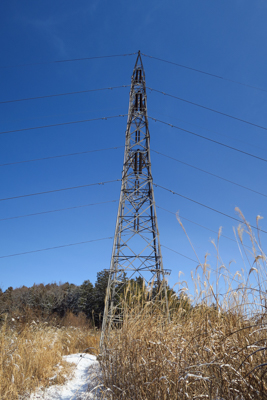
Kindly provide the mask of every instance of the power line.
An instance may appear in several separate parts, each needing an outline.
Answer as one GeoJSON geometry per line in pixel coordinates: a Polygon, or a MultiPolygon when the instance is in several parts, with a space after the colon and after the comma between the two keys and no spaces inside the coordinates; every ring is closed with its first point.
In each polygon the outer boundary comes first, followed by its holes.
{"type": "MultiPolygon", "coordinates": [[[[113,239],[113,237],[107,237],[103,238],[95,239],[92,240],[84,241],[73,243],[62,245],[45,248],[36,250],[33,250],[25,252],[17,253],[1,256],[0,255],[0,259],[5,258],[24,255],[29,254],[35,253],[39,252],[52,250],[62,248],[73,246],[90,243],[100,241],[113,239]]],[[[167,247],[163,245],[161,246],[164,247],[179,254],[180,255],[189,259],[195,262],[197,262],[196,261],[167,247]]]]}
{"type": "MultiPolygon", "coordinates": [[[[211,207],[199,202],[188,197],[180,194],[170,189],[164,187],[160,185],[153,183],[155,187],[158,187],[167,191],[171,193],[181,197],[194,203],[206,208],[215,212],[226,217],[227,217],[240,223],[241,221],[240,220],[225,213],[211,207]]],[[[250,228],[251,227],[258,230],[258,228],[250,224],[250,228]]],[[[267,233],[267,231],[260,229],[261,232],[266,233],[267,233]]]]}
{"type": "MultiPolygon", "coordinates": [[[[128,116],[128,114],[119,114],[121,115],[113,116],[103,117],[91,119],[81,120],[55,124],[39,126],[14,130],[0,132],[0,134],[12,133],[26,131],[34,130],[53,127],[61,126],[80,123],[96,121],[100,120],[104,120],[123,117],[128,116]]],[[[191,131],[185,129],[166,122],[153,117],[147,117],[157,122],[158,122],[183,131],[211,142],[215,143],[222,146],[233,150],[265,162],[267,162],[267,159],[260,157],[233,147],[217,141],[191,131]]]]}
{"type": "Polygon", "coordinates": [[[35,250],[24,252],[12,254],[8,255],[0,256],[0,259],[23,255],[28,254],[34,253],[51,250],[56,249],[73,246],[90,243],[100,241],[106,240],[113,239],[113,237],[105,237],[107,238],[103,238],[85,241],[74,243],[57,246],[46,248],[35,250]]]}
{"type": "MultiPolygon", "coordinates": [[[[180,218],[189,222],[195,225],[207,230],[216,234],[217,236],[218,234],[218,232],[207,227],[189,219],[184,217],[179,214],[179,218],[180,218]]],[[[176,216],[176,213],[169,210],[165,208],[161,207],[157,205],[157,208],[161,209],[171,214],[176,216]]],[[[220,236],[232,241],[236,243],[236,240],[230,237],[223,234],[220,235],[220,236]]],[[[244,244],[243,244],[245,247],[250,248],[250,247],[244,244]]]]}
{"type": "MultiPolygon", "coordinates": [[[[92,206],[105,204],[117,202],[119,200],[111,200],[109,201],[101,202],[82,205],[69,207],[58,209],[51,210],[35,213],[27,214],[11,217],[4,218],[0,219],[0,221],[4,221],[9,220],[22,218],[29,217],[51,213],[65,211],[69,210],[82,208],[92,206]]],[[[179,215],[180,218],[185,220],[193,224],[212,232],[216,234],[218,234],[218,232],[198,223],[189,219],[179,215]]],[[[161,209],[173,215],[176,215],[176,213],[169,210],[165,208],[158,206],[157,207],[157,208],[161,209]]],[[[236,242],[235,240],[227,236],[222,234],[221,236],[230,240],[234,242],[236,242]]],[[[244,246],[249,248],[249,246],[244,245],[244,246]]]]}
{"type": "Polygon", "coordinates": [[[174,250],[162,244],[161,243],[161,247],[163,247],[178,254],[179,255],[192,261],[198,264],[199,264],[198,261],[195,260],[189,257],[174,250]]]}
{"type": "MultiPolygon", "coordinates": [[[[35,213],[21,215],[12,217],[2,218],[0,220],[1,221],[11,220],[16,219],[35,216],[40,215],[58,212],[82,208],[99,205],[117,202],[119,200],[111,200],[109,201],[93,203],[82,205],[69,207],[58,209],[51,210],[35,213]]],[[[185,220],[191,223],[207,230],[216,234],[218,234],[218,232],[198,223],[189,219],[179,215],[180,218],[185,220]]],[[[173,215],[176,215],[176,213],[169,210],[160,206],[157,206],[157,208],[161,209],[173,215]]],[[[227,236],[222,234],[221,236],[230,240],[234,242],[236,242],[235,240],[227,236]]],[[[244,245],[248,248],[249,246],[244,245]]]]}
{"type": "MultiPolygon", "coordinates": [[[[93,203],[82,205],[69,207],[58,209],[51,210],[35,213],[27,214],[11,217],[4,218],[0,219],[0,221],[3,221],[15,219],[29,217],[51,213],[64,211],[81,208],[92,206],[105,204],[117,202],[119,200],[111,200],[109,201],[93,203]]],[[[198,223],[189,219],[179,215],[180,218],[185,220],[193,224],[212,232],[216,234],[218,234],[218,232],[198,223]]],[[[173,215],[176,215],[176,213],[169,210],[160,206],[157,206],[157,208],[161,209],[173,215]]],[[[234,242],[236,242],[235,240],[227,236],[222,234],[221,236],[230,240],[234,242]]],[[[248,247],[250,246],[245,246],[248,247]]]]}
{"type": "Polygon", "coordinates": [[[67,122],[55,124],[39,126],[35,127],[26,128],[0,132],[0,134],[12,133],[40,129],[54,127],[67,125],[80,123],[96,121],[101,120],[105,120],[110,119],[124,117],[129,115],[127,114],[122,114],[120,115],[112,116],[90,119],[74,121],[67,122]]]}
{"type": "Polygon", "coordinates": [[[231,115],[202,105],[173,95],[154,89],[147,87],[147,89],[176,99],[187,103],[216,113],[227,117],[256,127],[265,130],[267,130],[267,128],[263,126],[247,121],[237,117],[231,115]]]}
{"type": "Polygon", "coordinates": [[[241,153],[246,155],[257,159],[262,161],[267,162],[267,159],[265,159],[261,157],[255,155],[241,150],[231,146],[225,144],[215,140],[209,138],[191,131],[185,129],[166,122],[155,118],[153,117],[148,116],[148,117],[156,122],[160,122],[161,123],[169,126],[173,128],[178,129],[185,132],[195,136],[206,140],[211,142],[222,146],[241,153]]]}
{"type": "Polygon", "coordinates": [[[10,220],[15,219],[40,215],[57,212],[75,209],[87,207],[92,206],[105,204],[110,203],[117,202],[117,200],[109,200],[111,201],[107,201],[101,202],[88,204],[70,207],[58,209],[51,210],[35,213],[27,214],[11,217],[4,218],[0,219],[0,221],[10,220]]]}
{"type": "Polygon", "coordinates": [[[157,151],[151,149],[152,152],[156,153],[165,157],[173,160],[178,162],[182,164],[190,167],[200,171],[204,173],[208,174],[222,180],[237,186],[255,193],[265,197],[267,197],[267,195],[252,189],[237,183],[222,177],[208,171],[202,169],[198,167],[194,166],[190,164],[179,160],[175,158],[157,151]]]}
{"type": "MultiPolygon", "coordinates": [[[[119,200],[111,200],[109,201],[101,202],[82,205],[69,207],[65,208],[51,210],[35,213],[27,214],[11,217],[4,218],[0,219],[0,221],[10,220],[15,219],[40,215],[51,213],[64,211],[81,208],[92,206],[105,204],[110,203],[116,202],[119,200]]],[[[185,220],[191,223],[207,230],[216,234],[218,234],[218,232],[198,223],[189,219],[179,215],[180,218],[185,220]]],[[[176,213],[169,210],[160,206],[157,206],[157,208],[161,209],[173,215],[176,215],[176,213]]],[[[230,240],[234,242],[236,242],[235,240],[227,236],[222,234],[221,236],[230,240]]],[[[248,247],[250,246],[245,246],[248,247]]]]}
{"type": "Polygon", "coordinates": [[[265,92],[267,92],[267,90],[262,88],[251,85],[238,81],[227,78],[214,74],[201,70],[181,64],[170,61],[160,58],[141,53],[144,56],[149,58],[154,59],[183,68],[206,75],[216,78],[234,83],[247,87],[251,88],[265,92]]]}
{"type": "MultiPolygon", "coordinates": [[[[17,253],[1,256],[0,255],[0,259],[13,257],[18,256],[35,253],[45,251],[68,247],[95,242],[106,240],[110,240],[114,238],[112,237],[105,237],[107,238],[102,238],[79,242],[56,246],[41,249],[28,251],[26,252],[17,253]]],[[[177,251],[166,246],[162,244],[161,245],[161,246],[177,254],[194,262],[198,264],[199,264],[199,262],[181,253],[177,252],[177,251]]],[[[207,265],[206,268],[212,270],[216,272],[216,270],[207,265]]],[[[241,283],[233,278],[230,278],[235,282],[239,283],[241,283]]],[[[228,278],[230,277],[224,274],[219,274],[228,278]]]]}
{"type": "MultiPolygon", "coordinates": [[[[3,221],[15,219],[29,217],[33,216],[46,214],[51,213],[64,211],[81,208],[92,206],[105,204],[117,202],[119,200],[111,200],[109,201],[93,203],[82,205],[69,207],[58,209],[51,210],[35,213],[27,214],[11,217],[4,218],[0,219],[0,221],[3,221]]],[[[185,220],[191,223],[207,230],[216,234],[218,234],[218,232],[198,223],[189,219],[179,215],[180,218],[185,220]]],[[[176,213],[169,210],[160,206],[157,206],[157,208],[161,209],[173,215],[176,215],[176,213]]],[[[235,240],[227,236],[222,234],[221,236],[230,240],[234,242],[236,242],[235,240]]],[[[248,247],[250,246],[245,246],[248,247]]]]}
{"type": "Polygon", "coordinates": [[[215,133],[215,134],[226,138],[229,139],[240,142],[240,143],[245,144],[251,147],[253,147],[257,149],[266,150],[266,149],[261,146],[256,146],[256,145],[251,143],[244,140],[239,139],[230,135],[225,134],[211,129],[209,129],[201,125],[193,123],[183,119],[171,116],[172,115],[166,115],[166,113],[161,113],[161,112],[150,107],[150,111],[151,110],[165,117],[174,119],[180,121],[198,128],[200,128],[208,132],[215,133]]]}
{"type": "MultiPolygon", "coordinates": [[[[114,238],[112,237],[105,237],[107,238],[102,238],[85,241],[56,246],[41,249],[28,251],[26,252],[17,253],[1,256],[0,255],[0,259],[13,257],[18,256],[35,253],[45,251],[68,247],[95,242],[106,240],[110,240],[114,238]]],[[[161,245],[161,246],[185,258],[198,264],[199,264],[199,262],[181,253],[177,252],[177,251],[166,246],[162,244],[161,245]]],[[[207,265],[206,264],[206,268],[211,270],[215,272],[217,272],[216,270],[207,265]]],[[[221,273],[220,275],[228,278],[230,277],[226,275],[221,273]]],[[[236,282],[241,283],[233,278],[230,279],[236,282]]]]}
{"type": "Polygon", "coordinates": [[[0,198],[0,201],[4,201],[22,198],[40,195],[47,194],[64,191],[70,190],[87,187],[99,185],[102,185],[110,183],[117,182],[121,181],[121,179],[115,179],[117,180],[112,180],[108,181],[95,183],[82,185],[64,188],[46,191],[33,193],[29,194],[22,195],[5,198],[0,198]]]}
{"type": "Polygon", "coordinates": [[[107,55],[101,56],[89,57],[77,58],[60,60],[48,61],[32,63],[22,64],[13,65],[5,66],[1,66],[0,68],[10,68],[26,66],[42,65],[47,64],[61,63],[70,62],[82,61],[89,60],[100,59],[109,58],[122,57],[129,56],[137,54],[138,53],[127,53],[127,54],[107,55]]]}
{"type": "Polygon", "coordinates": [[[5,121],[6,124],[22,122],[23,123],[26,121],[30,121],[43,120],[47,118],[52,118],[69,116],[87,114],[91,114],[93,113],[106,111],[117,110],[121,108],[122,107],[116,106],[118,107],[110,107],[91,109],[93,108],[87,109],[83,109],[82,111],[70,112],[65,112],[42,115],[41,115],[29,118],[22,118],[9,120],[5,121]]]}
{"type": "Polygon", "coordinates": [[[124,147],[125,146],[116,146],[118,147],[114,147],[99,149],[91,150],[80,152],[65,154],[53,156],[51,156],[40,158],[27,160],[19,161],[8,163],[0,164],[0,167],[5,166],[14,165],[24,163],[34,162],[39,161],[52,159],[66,157],[79,155],[86,154],[90,153],[103,151],[117,149],[124,147]]]}
{"type": "MultiPolygon", "coordinates": [[[[1,221],[23,218],[52,213],[76,209],[92,206],[105,204],[117,202],[119,200],[111,200],[109,201],[93,203],[82,205],[63,208],[34,213],[21,215],[12,217],[2,218],[0,220],[1,221]]],[[[180,218],[185,220],[193,224],[212,232],[216,234],[218,234],[218,232],[189,219],[179,215],[180,218]]],[[[169,210],[160,206],[157,206],[157,208],[161,209],[171,214],[176,216],[176,213],[169,210]]],[[[222,234],[221,236],[230,240],[234,242],[236,242],[235,240],[227,236],[222,234]]]]}
{"type": "MultiPolygon", "coordinates": [[[[161,247],[163,247],[177,254],[194,262],[199,265],[201,264],[197,261],[181,253],[180,253],[173,249],[168,247],[161,244],[161,247]]],[[[231,281],[233,281],[239,284],[241,283],[241,282],[228,275],[224,274],[220,272],[220,276],[221,276],[225,277],[229,279],[230,277],[231,281]]],[[[205,267],[205,268],[217,273],[218,271],[215,269],[206,264],[205,267]]]]}
{"type": "MultiPolygon", "coordinates": [[[[138,54],[135,51],[134,53],[130,53],[114,55],[109,55],[90,57],[75,58],[71,59],[57,60],[40,62],[32,63],[19,64],[6,66],[0,66],[2,69],[6,68],[10,68],[26,66],[42,65],[49,64],[71,62],[91,60],[108,58],[125,57],[134,55],[138,54]]],[[[251,88],[266,92],[267,90],[262,88],[251,85],[238,81],[234,80],[218,75],[207,72],[202,70],[177,63],[157,57],[152,56],[144,53],[140,53],[145,57],[157,60],[183,68],[206,75],[211,76],[216,78],[234,83],[251,88]]]]}
{"type": "MultiPolygon", "coordinates": [[[[85,241],[56,246],[41,249],[28,251],[26,252],[17,253],[1,256],[0,255],[0,259],[13,257],[18,256],[35,253],[39,252],[52,250],[56,249],[69,247],[79,245],[106,240],[110,240],[114,238],[112,237],[105,237],[107,238],[102,238],[85,241]]],[[[161,247],[163,247],[177,254],[194,262],[198,264],[199,264],[199,262],[181,253],[177,252],[177,251],[166,246],[161,244],[161,247]]],[[[206,268],[211,270],[215,272],[217,272],[216,270],[207,265],[206,264],[206,268]]],[[[226,275],[221,273],[220,275],[228,278],[230,277],[226,275]]],[[[235,282],[239,283],[241,283],[233,278],[230,278],[235,282]]]]}
{"type": "Polygon", "coordinates": [[[18,102],[33,100],[48,98],[63,96],[86,93],[99,91],[110,90],[121,88],[125,88],[131,86],[129,85],[120,85],[122,86],[107,87],[105,88],[91,89],[79,91],[70,92],[55,94],[39,96],[26,98],[16,99],[10,100],[0,101],[0,104],[2,104],[18,102]]]}

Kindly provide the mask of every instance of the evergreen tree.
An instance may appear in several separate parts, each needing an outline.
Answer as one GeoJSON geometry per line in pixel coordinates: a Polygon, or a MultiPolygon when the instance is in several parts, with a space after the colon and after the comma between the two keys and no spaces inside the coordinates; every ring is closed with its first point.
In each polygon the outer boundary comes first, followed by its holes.
{"type": "Polygon", "coordinates": [[[104,270],[97,273],[97,280],[95,284],[94,291],[93,307],[94,317],[95,324],[99,327],[101,326],[105,303],[106,290],[108,285],[109,273],[109,271],[105,270],[104,270]]]}
{"type": "Polygon", "coordinates": [[[78,306],[79,312],[83,312],[87,317],[89,319],[93,318],[92,317],[92,313],[94,304],[94,288],[92,284],[89,280],[85,280],[79,289],[79,295],[78,306]]]}

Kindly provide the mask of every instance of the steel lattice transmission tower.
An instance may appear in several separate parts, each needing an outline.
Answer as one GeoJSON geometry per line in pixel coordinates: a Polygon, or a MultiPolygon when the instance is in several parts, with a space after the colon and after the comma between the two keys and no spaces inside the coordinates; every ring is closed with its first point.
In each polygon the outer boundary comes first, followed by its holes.
{"type": "MultiPolygon", "coordinates": [[[[108,284],[102,328],[101,344],[111,325],[123,321],[118,303],[114,312],[114,300],[116,296],[116,289],[120,287],[126,274],[128,279],[142,276],[148,284],[152,283],[158,287],[163,286],[167,303],[167,297],[163,266],[159,236],[152,179],[150,153],[150,136],[148,127],[147,106],[147,100],[144,69],[139,51],[131,80],[131,85],[128,116],[121,190],[120,199],[118,210],[108,284]]],[[[168,304],[166,308],[168,313],[168,304]]]]}

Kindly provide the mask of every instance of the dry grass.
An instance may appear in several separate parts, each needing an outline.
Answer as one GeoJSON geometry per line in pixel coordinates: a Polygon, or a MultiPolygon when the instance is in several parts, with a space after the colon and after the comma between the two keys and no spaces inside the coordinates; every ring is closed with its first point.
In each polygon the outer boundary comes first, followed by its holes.
{"type": "MultiPolygon", "coordinates": [[[[267,399],[267,317],[266,306],[267,302],[266,287],[267,278],[266,257],[253,233],[244,219],[244,225],[238,228],[237,236],[242,254],[249,264],[232,277],[221,260],[218,253],[217,260],[218,264],[213,275],[206,259],[192,275],[195,286],[195,293],[191,300],[192,307],[185,309],[182,304],[177,310],[177,302],[170,301],[171,315],[171,322],[168,321],[160,303],[150,302],[145,305],[140,299],[140,294],[133,295],[137,301],[129,302],[129,297],[125,296],[124,311],[124,323],[121,329],[112,331],[106,343],[100,360],[105,385],[112,399],[172,400],[179,399],[240,400],[267,399]],[[251,249],[248,253],[244,245],[244,233],[251,239],[251,249]],[[224,285],[224,295],[220,289],[224,285]],[[215,275],[215,284],[211,283],[215,275]]],[[[179,293],[183,294],[186,286],[183,282],[179,293]]]]}
{"type": "Polygon", "coordinates": [[[101,363],[106,387],[111,388],[113,395],[113,399],[213,399],[217,398],[230,399],[262,399],[267,396],[267,383],[266,368],[259,367],[266,362],[266,346],[267,342],[266,323],[249,321],[234,313],[219,314],[216,310],[205,307],[194,309],[186,314],[181,312],[168,324],[164,315],[152,305],[148,305],[145,309],[132,311],[128,316],[122,328],[118,333],[114,331],[110,338],[106,354],[101,363]]]}
{"type": "Polygon", "coordinates": [[[50,326],[44,323],[37,323],[34,321],[30,324],[10,326],[5,321],[0,330],[0,400],[15,400],[29,398],[29,394],[39,386],[46,387],[52,384],[63,383],[73,368],[67,363],[61,360],[63,355],[86,351],[96,355],[99,341],[98,334],[87,326],[79,327],[70,325],[79,322],[75,316],[69,314],[65,322],[67,326],[57,327],[50,326]]]}

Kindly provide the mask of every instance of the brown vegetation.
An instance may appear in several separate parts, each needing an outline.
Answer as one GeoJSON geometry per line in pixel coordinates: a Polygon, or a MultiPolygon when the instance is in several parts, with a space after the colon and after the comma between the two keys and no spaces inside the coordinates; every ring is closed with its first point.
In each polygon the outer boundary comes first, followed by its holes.
{"type": "Polygon", "coordinates": [[[144,304],[137,293],[132,295],[133,302],[129,302],[129,296],[125,296],[124,309],[124,323],[122,328],[112,331],[108,341],[105,346],[100,359],[105,384],[111,399],[176,400],[194,399],[223,400],[260,400],[267,399],[267,314],[266,310],[267,300],[267,279],[266,257],[261,248],[260,242],[255,238],[249,225],[244,218],[244,225],[238,228],[239,245],[249,264],[247,273],[245,267],[233,276],[222,263],[218,253],[218,266],[213,275],[207,261],[200,263],[192,277],[195,284],[195,295],[191,299],[191,306],[188,308],[188,299],[183,295],[187,285],[180,286],[180,300],[177,304],[177,297],[170,298],[171,319],[169,323],[160,301],[144,304]],[[244,236],[246,232],[251,241],[250,252],[244,245],[244,236]],[[219,288],[225,286],[224,294],[219,288]],[[215,276],[215,284],[211,282],[215,276]]]}
{"type": "MultiPolygon", "coordinates": [[[[260,240],[255,237],[248,223],[243,218],[244,224],[237,229],[238,243],[243,260],[248,260],[233,276],[222,262],[216,244],[217,264],[215,270],[210,267],[206,257],[204,263],[200,262],[192,276],[195,287],[195,296],[186,296],[187,288],[186,282],[178,283],[178,294],[169,289],[170,321],[167,317],[162,300],[151,297],[152,289],[130,280],[122,299],[124,310],[124,324],[112,331],[99,357],[105,386],[104,398],[119,399],[166,400],[204,399],[213,400],[267,400],[267,270],[266,257],[262,249],[260,240]],[[245,233],[251,241],[250,251],[245,244],[245,233]]],[[[39,312],[37,308],[23,309],[23,316],[12,311],[2,324],[0,332],[0,398],[4,400],[28,398],[30,392],[37,387],[63,382],[70,369],[62,360],[62,355],[87,351],[94,354],[98,353],[98,333],[88,325],[88,319],[82,312],[76,315],[67,311],[61,319],[59,313],[50,315],[39,312]]]]}
{"type": "MultiPolygon", "coordinates": [[[[37,318],[30,322],[20,323],[21,317],[16,320],[12,318],[9,323],[5,320],[0,329],[0,396],[1,400],[10,400],[25,399],[29,398],[29,394],[39,386],[45,387],[52,384],[63,383],[74,367],[61,359],[63,355],[81,352],[89,352],[96,355],[98,346],[98,332],[90,328],[86,319],[83,315],[78,316],[68,313],[60,325],[53,325],[46,322],[42,322],[37,318]]],[[[24,316],[24,321],[29,320],[29,316],[24,316]]]]}

